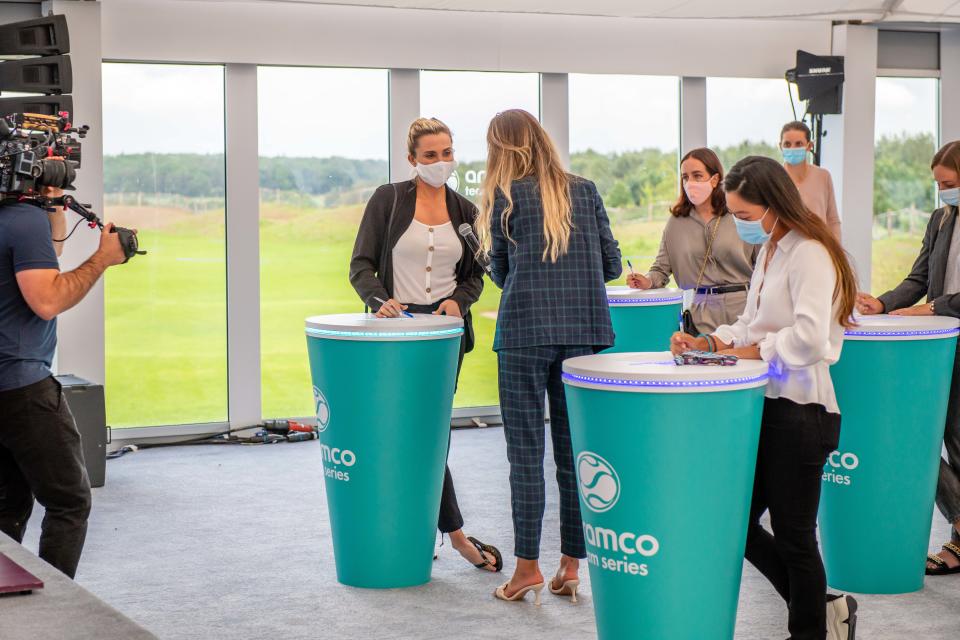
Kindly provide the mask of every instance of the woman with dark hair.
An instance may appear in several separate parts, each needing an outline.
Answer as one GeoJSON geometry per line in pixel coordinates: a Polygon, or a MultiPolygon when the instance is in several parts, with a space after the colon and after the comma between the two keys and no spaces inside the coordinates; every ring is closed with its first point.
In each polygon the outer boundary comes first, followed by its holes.
{"type": "Polygon", "coordinates": [[[810,127],[800,121],[794,121],[783,125],[780,136],[780,146],[784,162],[783,166],[798,189],[804,203],[810,210],[827,223],[831,232],[838,241],[841,239],[841,222],[838,212],[831,174],[826,170],[809,162],[809,154],[813,149],[810,127]]]}
{"type": "MultiPolygon", "coordinates": [[[[890,313],[894,315],[940,315],[960,318],[960,225],[957,214],[960,203],[960,141],[954,141],[943,146],[934,156],[931,166],[943,206],[932,213],[926,231],[921,250],[909,275],[900,285],[877,298],[863,292],[858,297],[858,310],[864,314],[890,313]],[[912,306],[924,298],[924,304],[912,306]]],[[[948,406],[945,433],[946,459],[941,459],[936,501],[941,512],[951,525],[951,540],[944,544],[940,553],[928,555],[927,575],[960,574],[960,348],[957,349],[948,406]]]]}
{"type": "Polygon", "coordinates": [[[840,357],[845,327],[849,327],[857,293],[856,277],[843,249],[824,221],[808,210],[785,169],[772,159],[752,156],[739,161],[724,179],[727,203],[742,240],[761,246],[744,313],[734,324],[719,327],[713,334],[698,338],[678,332],[670,344],[675,354],[698,348],[770,363],[771,374],[766,392],[745,555],[788,603],[791,640],[821,640],[829,638],[853,638],[856,603],[850,596],[827,598],[825,573],[816,536],[822,470],[828,456],[839,444],[840,416],[829,369],[840,357]],[[772,534],[760,524],[760,517],[769,509],[772,534]]]}
{"type": "Polygon", "coordinates": [[[748,285],[756,259],[756,248],[744,242],[738,237],[733,219],[727,213],[725,196],[722,188],[723,168],[718,156],[708,148],[697,148],[687,153],[681,160],[681,187],[679,196],[664,229],[657,258],[647,274],[630,273],[626,283],[637,290],[664,287],[673,275],[679,287],[692,293],[692,300],[689,310],[696,333],[713,331],[718,325],[733,323],[743,310],[746,300],[748,285]]]}

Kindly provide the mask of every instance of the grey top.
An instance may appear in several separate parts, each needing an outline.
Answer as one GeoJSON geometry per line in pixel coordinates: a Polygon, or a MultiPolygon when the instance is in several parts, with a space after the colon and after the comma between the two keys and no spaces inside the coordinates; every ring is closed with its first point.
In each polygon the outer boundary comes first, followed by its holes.
{"type": "Polygon", "coordinates": [[[732,215],[727,214],[713,219],[707,224],[694,210],[689,216],[669,218],[663,233],[657,257],[648,274],[654,288],[665,287],[672,273],[680,289],[691,289],[695,287],[710,237],[715,225],[719,224],[711,251],[711,256],[705,267],[701,286],[722,286],[749,283],[753,272],[758,247],[743,242],[738,235],[732,215]]]}
{"type": "Polygon", "coordinates": [[[954,223],[954,227],[951,239],[944,281],[944,294],[953,294],[960,293],[960,225],[954,223]]]}

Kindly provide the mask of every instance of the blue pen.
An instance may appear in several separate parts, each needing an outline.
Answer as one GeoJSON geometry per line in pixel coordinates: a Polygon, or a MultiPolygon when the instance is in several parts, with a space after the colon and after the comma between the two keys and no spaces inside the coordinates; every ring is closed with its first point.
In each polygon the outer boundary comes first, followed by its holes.
{"type": "Polygon", "coordinates": [[[635,273],[631,262],[628,258],[626,261],[629,269],[630,269],[631,274],[633,274],[635,273]]]}
{"type": "MultiPolygon", "coordinates": [[[[405,317],[409,318],[413,318],[414,316],[410,313],[406,311],[401,311],[401,314],[405,317]]],[[[380,298],[375,296],[374,299],[382,305],[386,305],[386,301],[380,298]]]]}

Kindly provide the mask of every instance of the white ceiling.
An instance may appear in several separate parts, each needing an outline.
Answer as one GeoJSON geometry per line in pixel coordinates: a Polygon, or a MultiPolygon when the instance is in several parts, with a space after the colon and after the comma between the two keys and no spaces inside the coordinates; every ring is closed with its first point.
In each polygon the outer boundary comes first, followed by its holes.
{"type": "MultiPolygon", "coordinates": [[[[668,0],[375,0],[239,0],[254,3],[277,2],[458,11],[584,15],[637,18],[778,19],[821,19],[899,22],[960,22],[960,0],[668,0]]],[[[196,2],[234,2],[238,0],[190,0],[196,2]]],[[[100,0],[105,3],[121,2],[125,0],[100,0]]]]}

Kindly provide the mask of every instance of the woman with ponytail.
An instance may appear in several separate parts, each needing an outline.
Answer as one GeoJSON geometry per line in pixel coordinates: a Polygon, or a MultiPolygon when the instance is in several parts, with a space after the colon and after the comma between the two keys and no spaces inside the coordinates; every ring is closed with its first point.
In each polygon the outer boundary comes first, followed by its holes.
{"type": "Polygon", "coordinates": [[[533,590],[538,604],[545,581],[538,563],[545,495],[543,463],[545,445],[544,394],[548,395],[553,449],[560,492],[561,556],[559,569],[550,584],[551,593],[577,598],[579,560],[586,556],[561,368],[564,359],[597,352],[613,345],[614,340],[604,283],[621,276],[620,254],[601,199],[593,182],[565,173],[554,144],[535,117],[523,110],[509,110],[495,116],[488,129],[488,158],[477,225],[482,247],[490,256],[493,282],[503,289],[494,342],[498,356],[500,402],[508,453],[517,567],[511,579],[494,591],[497,599],[517,601],[533,590]]]}
{"type": "Polygon", "coordinates": [[[772,159],[752,155],[735,164],[724,180],[728,209],[734,217],[739,235],[745,242],[761,245],[744,312],[735,323],[718,327],[711,335],[696,337],[682,333],[674,334],[671,346],[675,354],[697,349],[767,361],[771,369],[766,392],[745,557],[765,576],[789,605],[788,626],[791,640],[853,639],[856,605],[852,597],[827,597],[825,573],[816,534],[822,470],[828,455],[838,447],[840,416],[829,369],[840,357],[845,328],[850,326],[858,289],[855,276],[844,250],[825,222],[805,206],[798,190],[783,167],[772,159]],[[760,517],[769,510],[772,534],[760,524],[760,517]]]}

